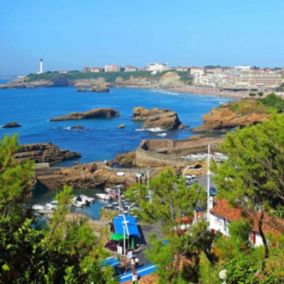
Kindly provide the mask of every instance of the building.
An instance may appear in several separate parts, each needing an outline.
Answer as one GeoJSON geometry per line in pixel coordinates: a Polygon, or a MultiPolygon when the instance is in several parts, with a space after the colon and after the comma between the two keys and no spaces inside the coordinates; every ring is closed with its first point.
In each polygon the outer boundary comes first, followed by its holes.
{"type": "Polygon", "coordinates": [[[238,66],[234,68],[210,68],[206,69],[204,68],[192,67],[190,72],[194,79],[193,82],[194,85],[210,87],[215,87],[223,89],[234,90],[249,90],[270,91],[277,88],[281,85],[282,81],[282,77],[281,73],[274,70],[268,69],[253,69],[249,66],[238,66]]]}
{"type": "Polygon", "coordinates": [[[231,89],[235,89],[258,90],[271,90],[276,88],[280,86],[282,81],[282,75],[277,72],[269,70],[257,69],[243,70],[234,68],[229,70],[225,73],[226,77],[226,82],[220,87],[231,89]]]}
{"type": "Polygon", "coordinates": [[[150,63],[146,68],[147,71],[152,72],[163,72],[169,70],[170,70],[170,69],[167,64],[161,63],[150,63]]]}
{"type": "Polygon", "coordinates": [[[174,68],[176,69],[175,70],[178,72],[188,72],[189,70],[189,68],[187,67],[182,66],[178,66],[174,68]]]}
{"type": "Polygon", "coordinates": [[[42,74],[44,72],[43,69],[43,60],[41,57],[39,65],[39,72],[37,73],[42,74]]]}
{"type": "Polygon", "coordinates": [[[109,65],[105,65],[104,70],[106,72],[119,72],[121,71],[121,67],[118,65],[113,64],[109,65]]]}
{"type": "Polygon", "coordinates": [[[84,67],[82,71],[86,73],[96,73],[103,72],[104,70],[103,68],[97,67],[84,67]]]}
{"type": "Polygon", "coordinates": [[[206,82],[204,81],[205,77],[204,78],[205,73],[205,69],[203,68],[195,67],[191,67],[190,70],[190,74],[192,75],[193,79],[193,84],[198,85],[206,85],[206,82]]]}
{"type": "Polygon", "coordinates": [[[128,65],[126,67],[125,65],[124,72],[134,72],[138,71],[138,68],[134,66],[128,65]]]}
{"type": "MultiPolygon", "coordinates": [[[[239,220],[245,218],[243,215],[243,210],[239,208],[235,208],[231,207],[228,201],[224,200],[219,200],[210,211],[209,218],[209,229],[214,232],[219,232],[225,236],[229,236],[229,226],[230,222],[239,220]]],[[[264,214],[263,230],[266,235],[270,234],[275,235],[284,235],[284,219],[268,216],[270,215],[264,214]]],[[[252,231],[250,235],[250,242],[255,246],[259,246],[263,245],[261,237],[258,228],[259,213],[255,213],[250,216],[252,223],[252,231]]]]}

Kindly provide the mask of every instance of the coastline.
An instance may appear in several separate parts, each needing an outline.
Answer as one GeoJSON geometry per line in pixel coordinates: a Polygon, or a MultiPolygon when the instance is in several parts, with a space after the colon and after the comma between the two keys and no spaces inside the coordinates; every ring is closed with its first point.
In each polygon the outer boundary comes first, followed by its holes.
{"type": "Polygon", "coordinates": [[[181,93],[189,93],[193,95],[210,96],[218,96],[230,98],[240,99],[249,97],[249,92],[236,92],[224,91],[218,88],[204,87],[188,85],[176,87],[158,86],[156,85],[152,86],[146,85],[148,86],[134,85],[113,85],[112,88],[126,88],[133,89],[138,88],[136,89],[156,90],[167,91],[181,93]]]}

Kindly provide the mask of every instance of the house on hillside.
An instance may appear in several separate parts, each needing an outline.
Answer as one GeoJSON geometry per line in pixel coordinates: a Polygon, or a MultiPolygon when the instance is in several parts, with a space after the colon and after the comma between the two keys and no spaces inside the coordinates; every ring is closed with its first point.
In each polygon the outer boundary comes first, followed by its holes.
{"type": "MultiPolygon", "coordinates": [[[[225,236],[229,236],[229,226],[230,222],[239,220],[246,217],[243,216],[243,210],[240,208],[234,208],[230,205],[228,201],[224,200],[219,200],[210,211],[209,220],[209,229],[213,232],[219,232],[225,236]]],[[[273,217],[266,214],[264,216],[263,230],[266,235],[270,234],[275,236],[280,235],[284,235],[284,219],[273,217]]],[[[255,246],[259,246],[263,245],[263,244],[258,228],[259,213],[251,214],[252,222],[252,231],[250,235],[250,242],[255,246]]]]}
{"type": "Polygon", "coordinates": [[[134,66],[128,65],[126,67],[125,65],[124,72],[134,72],[138,71],[138,68],[134,66]]]}

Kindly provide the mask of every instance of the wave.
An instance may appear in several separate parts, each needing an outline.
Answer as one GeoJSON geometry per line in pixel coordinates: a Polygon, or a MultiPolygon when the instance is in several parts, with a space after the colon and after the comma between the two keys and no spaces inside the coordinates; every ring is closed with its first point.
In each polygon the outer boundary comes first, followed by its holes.
{"type": "Polygon", "coordinates": [[[165,132],[157,134],[157,136],[162,137],[166,137],[167,135],[167,133],[163,133],[165,132]]]}
{"type": "Polygon", "coordinates": [[[143,129],[145,128],[137,129],[135,130],[138,131],[148,131],[156,133],[157,132],[162,132],[165,130],[160,128],[161,127],[155,127],[153,128],[147,128],[143,129]]]}
{"type": "Polygon", "coordinates": [[[177,96],[181,95],[181,94],[176,92],[164,90],[165,89],[151,89],[151,92],[155,93],[168,95],[177,96]]]}

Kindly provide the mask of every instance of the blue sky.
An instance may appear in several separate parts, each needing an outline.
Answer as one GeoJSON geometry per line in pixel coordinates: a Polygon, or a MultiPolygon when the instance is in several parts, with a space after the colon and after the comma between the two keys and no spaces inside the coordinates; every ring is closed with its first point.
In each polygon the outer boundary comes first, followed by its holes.
{"type": "Polygon", "coordinates": [[[85,65],[98,66],[110,63],[127,64],[143,66],[150,62],[157,61],[165,62],[172,66],[177,65],[197,65],[201,66],[210,64],[233,65],[284,66],[284,0],[132,0],[1,0],[0,11],[0,74],[24,74],[37,71],[39,58],[44,58],[46,70],[64,70],[79,69],[85,65]]]}

